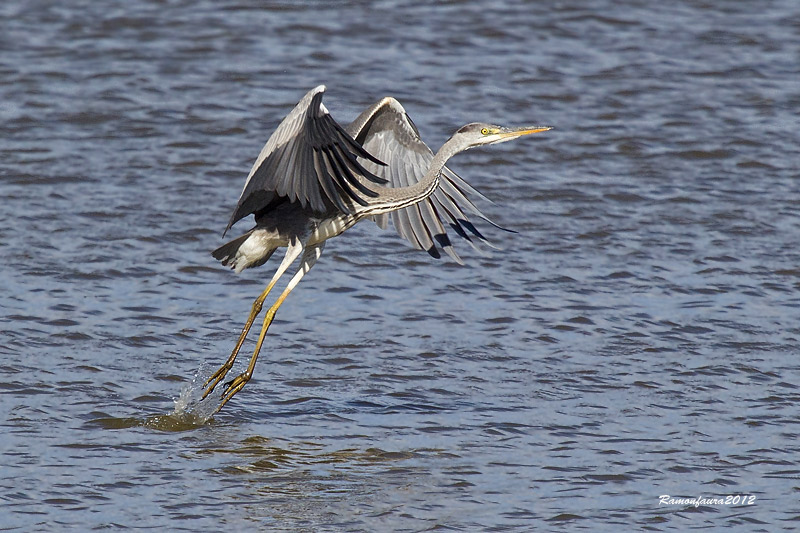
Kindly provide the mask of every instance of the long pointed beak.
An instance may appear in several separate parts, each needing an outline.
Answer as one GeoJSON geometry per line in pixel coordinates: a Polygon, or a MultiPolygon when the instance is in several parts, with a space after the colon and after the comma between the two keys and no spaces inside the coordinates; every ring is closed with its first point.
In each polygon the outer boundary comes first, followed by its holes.
{"type": "Polygon", "coordinates": [[[527,126],[529,127],[513,128],[508,128],[498,134],[504,138],[515,138],[526,135],[536,133],[547,131],[554,128],[551,126],[527,126]]]}

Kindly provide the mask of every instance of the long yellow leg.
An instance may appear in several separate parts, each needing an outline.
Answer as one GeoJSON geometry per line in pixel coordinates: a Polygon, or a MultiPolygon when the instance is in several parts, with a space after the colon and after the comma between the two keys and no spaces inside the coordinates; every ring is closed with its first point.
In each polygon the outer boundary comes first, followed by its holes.
{"type": "Polygon", "coordinates": [[[204,387],[206,390],[201,400],[206,398],[224,378],[232,367],[251,327],[255,319],[262,309],[263,303],[280,277],[282,276],[291,264],[300,254],[304,247],[296,238],[289,246],[283,260],[276,271],[272,279],[265,289],[253,303],[250,314],[231,354],[223,365],[205,382],[204,387]]]}
{"type": "Polygon", "coordinates": [[[283,292],[272,306],[267,310],[254,352],[246,371],[233,379],[227,386],[223,395],[223,398],[218,410],[222,408],[232,397],[242,389],[251,378],[264,340],[269,327],[274,319],[276,312],[289,294],[315,263],[320,256],[324,246],[324,242],[317,245],[307,248],[302,258],[300,267],[283,292]]]}
{"type": "Polygon", "coordinates": [[[262,309],[263,303],[273,287],[275,283],[270,283],[267,287],[254,302],[249,316],[234,348],[231,354],[223,365],[205,382],[204,387],[206,390],[201,400],[206,398],[226,375],[232,367],[238,354],[255,319],[262,309]]]}

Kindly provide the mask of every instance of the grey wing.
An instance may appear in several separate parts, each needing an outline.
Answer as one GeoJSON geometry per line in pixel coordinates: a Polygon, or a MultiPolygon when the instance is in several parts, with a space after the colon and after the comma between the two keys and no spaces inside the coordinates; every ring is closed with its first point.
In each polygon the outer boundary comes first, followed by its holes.
{"type": "Polygon", "coordinates": [[[321,85],[309,91],[279,125],[260,153],[249,174],[235,210],[225,231],[242,218],[267,206],[278,197],[283,197],[313,211],[323,213],[335,208],[344,213],[352,214],[352,201],[366,206],[366,201],[353,190],[356,189],[365,196],[374,198],[378,194],[365,186],[363,178],[374,183],[385,184],[386,180],[376,176],[363,167],[358,158],[369,162],[379,168],[384,164],[365,150],[332,118],[322,102],[325,86],[321,85]]]}
{"type": "MultiPolygon", "coordinates": [[[[477,242],[492,246],[470,220],[467,213],[481,218],[498,227],[482,213],[467,196],[472,194],[485,199],[482,195],[463,180],[445,165],[440,180],[440,184],[431,196],[409,207],[372,217],[378,225],[385,229],[390,215],[398,233],[416,248],[427,251],[431,256],[439,258],[441,249],[458,263],[464,264],[455,250],[445,227],[448,227],[478,250],[477,242]]],[[[368,161],[361,161],[366,169],[388,180],[388,187],[405,187],[420,181],[427,171],[434,155],[430,148],[421,140],[417,129],[398,101],[388,96],[362,113],[347,129],[356,141],[366,150],[385,163],[382,168],[368,161]]]]}

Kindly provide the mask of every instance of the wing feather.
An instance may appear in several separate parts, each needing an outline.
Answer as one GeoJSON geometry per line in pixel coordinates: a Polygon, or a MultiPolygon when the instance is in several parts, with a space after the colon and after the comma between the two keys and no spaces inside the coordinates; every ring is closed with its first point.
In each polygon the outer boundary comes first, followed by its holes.
{"type": "MultiPolygon", "coordinates": [[[[479,251],[478,243],[492,246],[471,221],[468,215],[480,218],[498,228],[503,229],[486,217],[468,196],[473,196],[486,200],[484,196],[468,184],[454,172],[445,166],[442,171],[439,187],[427,198],[411,206],[385,214],[377,215],[372,218],[384,230],[390,217],[399,235],[411,243],[415,248],[427,251],[432,256],[438,258],[442,250],[456,262],[464,263],[456,252],[447,231],[448,228],[479,251]]],[[[389,181],[387,187],[407,187],[421,180],[427,171],[435,153],[420,139],[418,130],[399,102],[388,96],[366,110],[348,126],[347,131],[364,149],[387,164],[381,167],[365,159],[360,161],[366,170],[389,181]]]]}
{"type": "Polygon", "coordinates": [[[308,92],[284,119],[262,149],[248,176],[238,202],[225,231],[241,218],[269,207],[276,197],[284,197],[314,212],[325,213],[334,209],[352,215],[352,201],[363,203],[363,199],[352,190],[353,186],[366,195],[376,195],[363,182],[383,184],[387,181],[375,175],[356,161],[360,158],[379,169],[384,164],[359,144],[332,118],[322,102],[325,87],[321,85],[308,92]],[[339,160],[352,164],[338,164],[339,160]]]}

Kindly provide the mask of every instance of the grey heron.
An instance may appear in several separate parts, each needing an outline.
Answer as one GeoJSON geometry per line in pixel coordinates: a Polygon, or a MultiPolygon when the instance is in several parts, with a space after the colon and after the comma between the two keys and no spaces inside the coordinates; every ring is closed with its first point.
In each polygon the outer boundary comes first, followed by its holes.
{"type": "Polygon", "coordinates": [[[258,156],[248,176],[225,233],[239,220],[251,214],[255,214],[255,227],[211,253],[214,257],[237,272],[264,264],[278,248],[286,247],[286,253],[271,280],[254,302],[244,327],[231,354],[225,362],[204,384],[204,399],[223,380],[232,367],[250,329],[274,285],[299,257],[299,266],[284,290],[265,314],[255,349],[246,371],[226,384],[219,410],[250,381],[267,331],[282,303],[319,258],[327,240],[342,233],[361,220],[369,218],[385,229],[390,215],[397,231],[415,247],[440,258],[440,249],[461,264],[448,236],[446,226],[472,244],[474,238],[485,243],[485,238],[470,222],[467,212],[487,220],[467,196],[478,193],[445,165],[453,155],[473,147],[504,142],[526,135],[549,130],[548,126],[509,128],[480,123],[467,124],[455,132],[435,154],[420,138],[418,130],[396,98],[386,97],[365,110],[345,129],[333,119],[322,102],[325,86],[320,85],[307,93],[279,125],[258,156]]]}

